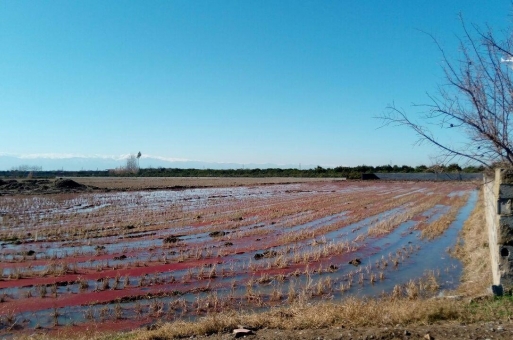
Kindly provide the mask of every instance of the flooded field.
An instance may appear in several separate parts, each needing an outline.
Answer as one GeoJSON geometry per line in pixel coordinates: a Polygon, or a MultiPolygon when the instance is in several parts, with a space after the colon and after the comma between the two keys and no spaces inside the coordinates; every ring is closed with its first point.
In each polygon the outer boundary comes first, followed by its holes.
{"type": "Polygon", "coordinates": [[[120,192],[0,197],[0,336],[61,330],[82,331],[86,329],[111,330],[131,329],[160,320],[189,319],[222,310],[255,310],[287,304],[297,300],[339,299],[349,295],[372,296],[408,289],[409,283],[422,277],[433,290],[456,288],[461,272],[461,264],[450,256],[450,251],[458,241],[458,233],[474,206],[478,196],[473,183],[330,182],[319,182],[238,187],[120,192]]]}

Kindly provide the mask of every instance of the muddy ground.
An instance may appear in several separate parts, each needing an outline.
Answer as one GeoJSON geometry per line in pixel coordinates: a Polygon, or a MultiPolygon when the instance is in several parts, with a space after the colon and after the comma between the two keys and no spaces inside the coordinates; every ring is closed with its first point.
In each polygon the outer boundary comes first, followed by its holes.
{"type": "Polygon", "coordinates": [[[346,180],[343,178],[289,178],[285,177],[265,178],[250,178],[244,177],[240,178],[228,177],[75,177],[71,178],[39,179],[0,179],[0,195],[30,195],[72,193],[97,192],[112,192],[135,191],[142,190],[146,191],[161,190],[178,190],[200,188],[231,187],[261,185],[301,183],[322,182],[328,182],[346,180]]]}
{"type": "Polygon", "coordinates": [[[58,179],[0,179],[0,195],[14,195],[18,194],[31,195],[48,194],[71,193],[80,193],[97,191],[99,188],[93,186],[80,184],[70,179],[56,178],[58,179]]]}
{"type": "Polygon", "coordinates": [[[322,178],[280,177],[74,177],[73,180],[81,184],[117,191],[147,190],[178,189],[204,188],[245,186],[298,183],[327,182],[346,180],[343,178],[322,178]]]}
{"type": "MultiPolygon", "coordinates": [[[[351,339],[364,339],[368,340],[373,339],[391,340],[402,339],[435,339],[439,340],[444,339],[513,339],[513,322],[483,322],[472,324],[463,324],[451,322],[441,323],[423,326],[402,326],[379,328],[373,327],[351,328],[346,328],[342,325],[338,327],[326,329],[298,330],[284,330],[264,329],[255,331],[252,335],[241,337],[249,340],[254,339],[269,340],[273,339],[288,340],[296,339],[313,340],[342,339],[346,340],[351,339]]],[[[229,333],[195,337],[196,339],[223,340],[234,339],[235,335],[229,333]]]]}
{"type": "MultiPolygon", "coordinates": [[[[508,321],[503,323],[479,323],[467,325],[452,322],[436,324],[425,326],[400,326],[385,328],[366,327],[362,328],[347,328],[342,325],[327,329],[293,330],[259,329],[245,338],[250,339],[513,339],[513,323],[508,321]]],[[[41,180],[27,180],[0,180],[0,195],[8,195],[25,194],[30,195],[68,193],[76,193],[100,191],[106,191],[106,188],[100,188],[69,179],[41,180]]],[[[225,333],[206,336],[201,336],[196,338],[209,339],[232,339],[236,337],[231,333],[225,333]]],[[[197,215],[205,220],[205,213],[197,215]]],[[[371,206],[365,205],[364,209],[369,210],[371,206]]],[[[210,195],[210,201],[217,197],[210,195]]],[[[326,191],[325,196],[332,192],[326,191]]],[[[293,193],[285,192],[288,196],[293,193]]],[[[200,220],[197,227],[202,225],[200,220]]],[[[395,195],[393,192],[388,194],[395,195]]]]}

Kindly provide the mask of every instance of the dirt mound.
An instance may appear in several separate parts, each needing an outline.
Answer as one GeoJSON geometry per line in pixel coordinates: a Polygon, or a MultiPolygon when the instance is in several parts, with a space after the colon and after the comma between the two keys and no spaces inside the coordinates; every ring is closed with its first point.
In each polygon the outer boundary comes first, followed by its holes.
{"type": "Polygon", "coordinates": [[[222,231],[216,231],[209,233],[209,236],[212,237],[220,237],[224,236],[229,233],[228,232],[222,231]]]}
{"type": "Polygon", "coordinates": [[[71,189],[82,188],[86,188],[86,186],[78,183],[70,179],[59,179],[54,182],[55,187],[63,189],[71,189]]]}
{"type": "Polygon", "coordinates": [[[361,260],[358,258],[356,258],[352,260],[347,263],[354,265],[355,266],[359,266],[361,264],[361,260]]]}
{"type": "Polygon", "coordinates": [[[46,179],[8,179],[4,180],[0,180],[0,195],[27,194],[52,194],[61,193],[80,192],[97,190],[97,188],[81,184],[69,179],[58,179],[54,180],[46,179]]]}
{"type": "Polygon", "coordinates": [[[180,239],[178,238],[182,235],[171,235],[169,236],[165,238],[164,238],[163,242],[166,243],[175,243],[179,241],[180,239]]]}

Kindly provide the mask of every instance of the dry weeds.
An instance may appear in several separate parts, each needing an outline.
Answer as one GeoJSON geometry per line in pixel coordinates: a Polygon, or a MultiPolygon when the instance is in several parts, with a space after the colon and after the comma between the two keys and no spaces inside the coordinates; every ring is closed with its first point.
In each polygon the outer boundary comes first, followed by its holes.
{"type": "Polygon", "coordinates": [[[445,231],[456,218],[459,211],[465,204],[468,200],[468,194],[463,196],[458,196],[453,199],[454,203],[452,203],[449,212],[445,214],[440,218],[435,221],[422,229],[421,237],[429,239],[433,239],[439,236],[445,232],[445,231]]]}
{"type": "Polygon", "coordinates": [[[234,177],[73,177],[72,179],[78,183],[91,186],[108,189],[125,190],[162,189],[173,188],[190,188],[213,187],[247,186],[252,185],[275,184],[302,183],[311,182],[344,180],[341,178],[309,178],[287,177],[254,178],[248,177],[240,178],[234,177]]]}
{"type": "MultiPolygon", "coordinates": [[[[408,325],[415,324],[424,325],[443,320],[450,320],[467,323],[487,320],[505,313],[510,317],[513,312],[509,309],[512,304],[492,310],[488,313],[474,307],[466,301],[450,299],[411,299],[407,298],[367,299],[349,298],[339,302],[327,302],[310,305],[298,303],[286,308],[279,308],[263,313],[247,313],[241,314],[236,312],[213,314],[203,318],[196,323],[181,321],[165,324],[157,330],[149,331],[137,331],[133,333],[133,337],[140,340],[180,338],[195,335],[211,334],[221,332],[228,332],[242,324],[257,329],[263,328],[296,330],[305,329],[317,329],[343,325],[346,328],[371,326],[378,327],[393,327],[397,325],[408,325]]],[[[493,301],[488,301],[488,305],[493,305],[493,301]]]]}
{"type": "Polygon", "coordinates": [[[425,325],[444,320],[456,321],[466,323],[509,318],[513,316],[513,301],[507,299],[499,302],[491,297],[484,297],[477,303],[468,297],[483,296],[491,281],[491,276],[488,261],[482,261],[488,258],[488,248],[486,244],[486,231],[483,227],[484,221],[482,201],[480,201],[465,224],[461,233],[464,243],[458,245],[453,253],[463,261],[465,268],[461,286],[454,294],[465,295],[467,298],[428,298],[423,296],[438,289],[435,273],[431,272],[418,282],[411,281],[403,286],[397,286],[392,295],[376,299],[346,298],[339,302],[303,303],[298,299],[288,307],[274,308],[264,313],[238,313],[234,311],[209,315],[196,322],[179,321],[163,324],[160,328],[151,331],[141,330],[131,332],[129,338],[142,339],[166,339],[224,332],[228,332],[242,324],[257,329],[267,328],[276,329],[314,329],[338,326],[350,327],[410,325],[425,325]]]}
{"type": "MultiPolygon", "coordinates": [[[[290,306],[277,308],[261,313],[246,312],[241,314],[231,311],[211,313],[195,322],[177,321],[165,324],[152,331],[139,330],[126,334],[116,334],[117,338],[160,339],[198,335],[229,331],[241,324],[256,328],[295,329],[312,329],[335,326],[358,327],[372,325],[383,326],[401,324],[430,324],[438,320],[456,320],[462,322],[472,322],[505,315],[512,315],[511,311],[502,309],[476,308],[466,300],[446,299],[430,299],[425,297],[428,292],[432,294],[438,287],[434,273],[422,282],[411,282],[407,285],[398,287],[393,295],[379,299],[366,299],[348,298],[341,301],[314,303],[301,297],[307,292],[319,295],[328,293],[334,289],[344,291],[352,284],[359,282],[366,285],[377,282],[377,273],[381,281],[385,278],[383,272],[370,272],[370,268],[364,273],[358,271],[355,277],[346,283],[335,284],[322,278],[310,289],[303,289],[296,284],[294,280],[290,280],[288,293],[276,288],[271,295],[274,301],[287,300],[291,302],[290,306]]],[[[469,297],[481,294],[489,284],[488,261],[483,261],[488,255],[488,249],[483,242],[487,239],[483,221],[483,207],[479,203],[464,227],[462,234],[465,243],[456,247],[453,253],[464,261],[465,267],[465,275],[461,290],[465,290],[467,294],[459,291],[455,294],[465,295],[469,297]],[[480,278],[479,282],[475,282],[475,277],[480,278]]],[[[302,254],[307,256],[306,262],[346,251],[350,245],[343,243],[337,244],[314,238],[316,248],[310,252],[302,254]]],[[[246,298],[254,300],[257,305],[261,297],[253,288],[257,281],[261,284],[272,284],[280,280],[269,275],[258,274],[247,286],[246,298]]],[[[186,282],[196,276],[202,279],[212,278],[221,274],[221,269],[214,267],[207,270],[201,268],[193,272],[191,268],[182,278],[186,282]]],[[[297,256],[300,263],[299,252],[293,252],[288,257],[281,253],[269,264],[279,268],[288,266],[297,256]]],[[[361,218],[360,216],[350,216],[337,226],[318,228],[323,232],[361,218]]],[[[402,220],[390,220],[384,227],[385,233],[392,229],[402,220]]],[[[202,257],[206,255],[196,249],[189,254],[179,254],[185,258],[192,256],[202,257]]],[[[106,314],[113,313],[119,317],[123,317],[122,310],[105,310],[100,313],[106,314]]],[[[157,315],[163,312],[163,306],[154,305],[153,313],[157,315]]],[[[407,198],[399,198],[389,207],[400,205],[407,198]]],[[[109,281],[105,280],[100,283],[100,288],[109,289],[109,281]]],[[[256,264],[250,261],[247,267],[253,271],[257,269],[256,264]]],[[[203,304],[197,303],[196,308],[201,312],[207,308],[203,304]]],[[[70,269],[56,266],[55,271],[61,271],[65,273],[70,269]]],[[[482,302],[481,306],[493,305],[493,300],[482,302]]],[[[390,257],[391,265],[400,259],[390,257]]],[[[373,212],[390,207],[382,208],[372,208],[373,212]]],[[[146,284],[141,277],[141,287],[146,284]]],[[[389,262],[383,258],[384,266],[389,262]]],[[[90,334],[86,338],[94,338],[90,334]]]]}
{"type": "Polygon", "coordinates": [[[467,296],[475,296],[483,293],[492,283],[490,261],[483,259],[488,259],[490,251],[488,244],[488,237],[484,212],[483,193],[480,191],[480,196],[475,208],[463,226],[460,236],[461,239],[451,253],[461,261],[463,262],[464,267],[462,281],[458,291],[459,294],[463,294],[467,296]]]}

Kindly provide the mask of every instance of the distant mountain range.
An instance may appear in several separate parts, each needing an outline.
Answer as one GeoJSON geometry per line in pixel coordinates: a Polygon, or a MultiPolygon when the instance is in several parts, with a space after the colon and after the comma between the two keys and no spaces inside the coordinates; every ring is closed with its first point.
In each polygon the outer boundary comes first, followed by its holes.
{"type": "MultiPolygon", "coordinates": [[[[71,171],[88,170],[104,170],[117,168],[125,165],[127,156],[97,156],[55,155],[50,154],[42,155],[28,155],[24,156],[10,155],[4,155],[0,154],[0,170],[10,170],[21,166],[42,167],[42,170],[48,171],[57,170],[71,171]]],[[[270,163],[260,164],[220,163],[173,159],[156,156],[149,156],[143,155],[140,159],[140,168],[156,168],[160,167],[169,168],[181,168],[185,169],[189,168],[204,169],[239,169],[244,168],[248,169],[259,168],[263,169],[270,168],[298,168],[299,164],[283,164],[279,165],[270,163]]],[[[301,168],[306,169],[314,168],[316,166],[310,165],[306,165],[301,168]]]]}

